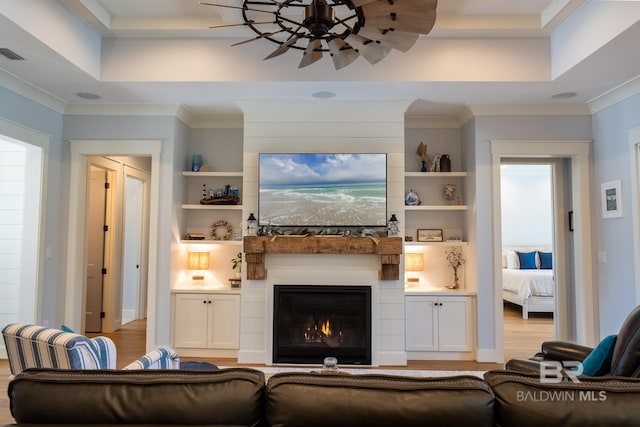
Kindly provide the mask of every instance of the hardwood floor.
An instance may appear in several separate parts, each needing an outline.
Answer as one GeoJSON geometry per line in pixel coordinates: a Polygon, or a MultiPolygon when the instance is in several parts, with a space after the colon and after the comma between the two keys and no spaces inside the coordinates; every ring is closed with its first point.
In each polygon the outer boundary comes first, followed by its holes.
{"type": "MultiPolygon", "coordinates": [[[[504,314],[505,360],[518,357],[528,357],[538,352],[542,341],[554,339],[553,319],[549,314],[539,313],[532,313],[528,320],[522,320],[520,308],[511,304],[506,304],[504,314]]],[[[117,368],[119,369],[135,360],[145,353],[145,339],[146,321],[135,321],[126,325],[120,330],[111,334],[101,334],[110,337],[115,343],[118,350],[117,357],[117,368]]],[[[384,367],[387,369],[436,370],[481,370],[502,369],[504,364],[488,363],[480,363],[472,361],[409,361],[407,366],[384,367]]],[[[6,393],[0,393],[0,425],[9,424],[15,422],[10,414],[9,403],[6,393]]],[[[213,359],[181,357],[182,361],[197,360],[208,361],[220,366],[250,366],[237,363],[237,359],[211,358],[213,359]]],[[[9,370],[8,360],[0,360],[0,390],[7,390],[9,370]]],[[[88,334],[90,336],[95,336],[100,334],[88,334]]]]}

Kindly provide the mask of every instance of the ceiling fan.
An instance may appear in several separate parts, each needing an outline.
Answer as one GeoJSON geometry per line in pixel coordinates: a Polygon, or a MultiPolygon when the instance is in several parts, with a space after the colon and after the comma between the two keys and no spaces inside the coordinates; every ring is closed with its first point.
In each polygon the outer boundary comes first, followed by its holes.
{"type": "Polygon", "coordinates": [[[344,68],[362,55],[370,64],[376,64],[394,49],[404,52],[408,51],[416,42],[420,34],[428,34],[435,24],[437,0],[244,0],[240,6],[203,2],[199,2],[204,5],[242,10],[243,23],[236,24],[213,26],[209,28],[218,28],[236,26],[247,26],[255,32],[258,36],[234,44],[234,46],[262,39],[269,40],[279,46],[263,59],[272,59],[292,49],[304,51],[298,68],[303,68],[316,62],[323,58],[323,53],[329,52],[336,70],[344,68]]]}

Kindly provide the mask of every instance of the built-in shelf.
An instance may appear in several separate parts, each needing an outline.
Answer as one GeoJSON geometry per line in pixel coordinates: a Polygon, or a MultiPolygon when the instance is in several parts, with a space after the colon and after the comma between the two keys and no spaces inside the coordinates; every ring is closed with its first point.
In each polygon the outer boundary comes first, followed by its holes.
{"type": "Polygon", "coordinates": [[[419,211],[459,211],[468,210],[468,205],[419,205],[413,206],[415,205],[406,205],[404,210],[410,211],[408,210],[419,211]]]}
{"type": "Polygon", "coordinates": [[[462,246],[467,246],[469,242],[463,241],[455,241],[433,242],[406,242],[405,240],[404,245],[407,246],[462,246]]]}
{"type": "Polygon", "coordinates": [[[201,172],[183,171],[182,174],[183,176],[196,177],[239,177],[243,176],[243,172],[201,172]]]}
{"type": "Polygon", "coordinates": [[[214,205],[192,204],[181,204],[182,209],[203,210],[242,210],[242,205],[214,205]]]}
{"type": "Polygon", "coordinates": [[[405,177],[410,177],[433,178],[440,178],[461,177],[466,177],[468,172],[405,172],[405,177]]]}
{"type": "Polygon", "coordinates": [[[243,247],[247,264],[247,280],[262,280],[266,279],[265,255],[270,253],[289,254],[366,254],[381,255],[381,271],[380,276],[381,280],[398,280],[400,259],[403,249],[402,239],[398,237],[353,237],[331,236],[245,236],[243,247]]]}
{"type": "Polygon", "coordinates": [[[196,244],[200,245],[205,244],[227,245],[231,245],[242,246],[242,240],[209,240],[211,239],[203,240],[194,240],[184,239],[179,241],[182,244],[196,244]]]}

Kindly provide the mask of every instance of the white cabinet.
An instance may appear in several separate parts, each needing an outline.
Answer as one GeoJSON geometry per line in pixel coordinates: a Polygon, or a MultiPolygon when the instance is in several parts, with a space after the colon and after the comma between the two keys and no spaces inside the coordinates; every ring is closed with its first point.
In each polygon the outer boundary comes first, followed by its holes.
{"type": "MultiPolygon", "coordinates": [[[[173,347],[180,349],[202,349],[235,350],[239,349],[240,311],[240,295],[227,293],[174,293],[174,302],[173,347]]],[[[182,350],[181,354],[187,355],[186,353],[182,350]]]]}
{"type": "MultiPolygon", "coordinates": [[[[472,319],[474,311],[472,296],[465,296],[453,295],[447,296],[407,295],[405,299],[406,321],[406,349],[408,353],[408,359],[412,358],[411,352],[472,352],[474,340],[472,319]]],[[[423,354],[415,358],[428,358],[423,354]]]]}

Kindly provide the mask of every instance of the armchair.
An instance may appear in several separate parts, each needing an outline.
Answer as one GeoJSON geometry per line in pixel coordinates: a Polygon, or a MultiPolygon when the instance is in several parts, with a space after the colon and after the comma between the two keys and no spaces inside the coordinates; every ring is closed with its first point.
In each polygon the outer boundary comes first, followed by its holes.
{"type": "MultiPolygon", "coordinates": [[[[34,325],[15,323],[6,326],[2,331],[8,357],[11,375],[16,375],[28,368],[87,369],[116,369],[116,347],[113,341],[107,337],[101,337],[89,338],[83,335],[67,332],[61,330],[34,325]]],[[[127,370],[144,369],[179,369],[179,357],[173,349],[162,347],[146,354],[123,368],[127,370]]]]}
{"type": "MultiPolygon", "coordinates": [[[[621,327],[613,344],[612,352],[609,352],[609,358],[605,358],[600,374],[627,377],[640,377],[640,305],[628,315],[621,327]]],[[[529,373],[540,373],[540,364],[550,361],[558,362],[568,369],[567,362],[583,362],[594,352],[593,348],[572,343],[559,341],[549,341],[543,343],[540,352],[530,359],[512,359],[505,364],[507,370],[529,373]]],[[[604,339],[602,344],[606,344],[604,339]]]]}

